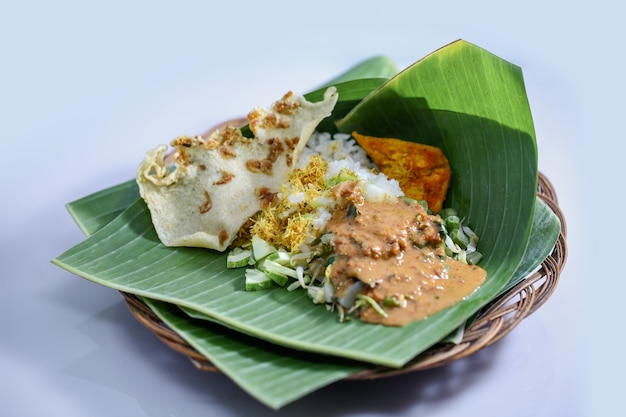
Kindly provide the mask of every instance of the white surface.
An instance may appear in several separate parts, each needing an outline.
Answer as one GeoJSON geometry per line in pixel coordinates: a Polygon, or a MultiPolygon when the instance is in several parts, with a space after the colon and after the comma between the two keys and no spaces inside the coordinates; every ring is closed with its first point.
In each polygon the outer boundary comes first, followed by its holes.
{"type": "Polygon", "coordinates": [[[218,6],[208,2],[88,2],[64,1],[3,2],[0,8],[0,140],[4,151],[0,227],[0,416],[138,416],[279,415],[376,416],[399,415],[458,416],[561,416],[608,415],[621,393],[611,375],[619,375],[623,353],[611,337],[617,307],[622,299],[623,279],[606,263],[607,234],[619,227],[620,209],[610,190],[623,186],[617,139],[623,139],[623,75],[615,57],[621,54],[619,13],[605,0],[583,9],[568,2],[524,1],[511,6],[499,1],[457,1],[425,6],[416,1],[227,2],[218,6]],[[224,119],[239,115],[259,104],[268,104],[290,88],[303,92],[373,54],[386,54],[403,67],[457,38],[463,38],[523,67],[537,132],[541,169],[553,182],[568,221],[570,257],[559,287],[548,303],[500,342],[470,358],[441,369],[373,382],[344,382],[333,385],[276,412],[266,409],[221,375],[198,372],[184,357],[170,350],[133,319],[117,293],[78,278],[52,265],[49,260],[84,238],[64,209],[64,203],[131,178],[146,149],[184,133],[195,134],[224,119]],[[601,273],[592,271],[590,259],[601,263],[601,273]],[[610,218],[590,214],[607,207],[610,218]]]}

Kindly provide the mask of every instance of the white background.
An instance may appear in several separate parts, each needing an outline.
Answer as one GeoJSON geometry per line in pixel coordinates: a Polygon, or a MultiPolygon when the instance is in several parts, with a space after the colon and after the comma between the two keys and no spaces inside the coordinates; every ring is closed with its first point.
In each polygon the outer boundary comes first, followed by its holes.
{"type": "Polygon", "coordinates": [[[207,416],[211,415],[442,416],[568,416],[609,415],[623,394],[617,385],[623,370],[623,351],[616,339],[623,321],[617,308],[624,300],[621,256],[623,169],[624,78],[621,63],[624,35],[616,2],[602,1],[584,7],[568,1],[450,1],[444,2],[394,1],[237,1],[215,3],[196,1],[57,1],[2,2],[0,8],[0,141],[4,154],[0,168],[0,416],[207,416]],[[537,131],[540,170],[553,182],[568,223],[569,260],[558,287],[548,302],[498,344],[445,368],[372,382],[344,382],[332,385],[276,412],[262,406],[221,375],[198,372],[183,356],[168,349],[130,315],[118,293],[86,281],[50,264],[50,260],[83,238],[63,205],[94,191],[131,179],[146,150],[182,134],[196,134],[227,118],[244,114],[256,105],[268,105],[289,89],[303,93],[367,57],[386,53],[402,68],[460,37],[522,67],[537,131]]]}

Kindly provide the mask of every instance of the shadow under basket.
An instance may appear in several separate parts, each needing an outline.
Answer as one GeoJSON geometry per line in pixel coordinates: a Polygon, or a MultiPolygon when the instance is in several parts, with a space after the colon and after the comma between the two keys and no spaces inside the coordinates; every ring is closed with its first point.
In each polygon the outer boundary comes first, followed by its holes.
{"type": "MultiPolygon", "coordinates": [[[[466,328],[462,340],[457,344],[437,344],[416,357],[402,368],[396,369],[381,367],[362,371],[346,379],[374,379],[439,367],[471,355],[503,338],[524,319],[541,307],[552,294],[558,283],[560,274],[565,264],[567,256],[566,233],[566,223],[558,204],[556,193],[552,185],[544,175],[539,172],[538,181],[538,195],[556,215],[561,223],[561,231],[552,253],[544,260],[536,271],[482,308],[471,325],[466,328]]],[[[162,322],[154,312],[139,298],[131,294],[122,292],[127,305],[134,317],[172,349],[188,357],[195,367],[203,371],[220,372],[214,365],[174,331],[162,322]]]]}

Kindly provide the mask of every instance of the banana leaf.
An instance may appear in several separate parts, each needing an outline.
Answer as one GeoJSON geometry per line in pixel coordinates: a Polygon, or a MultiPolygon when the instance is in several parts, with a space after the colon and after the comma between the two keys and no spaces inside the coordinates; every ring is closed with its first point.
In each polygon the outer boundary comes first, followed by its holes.
{"type": "Polygon", "coordinates": [[[138,186],[135,180],[130,180],[125,182],[99,191],[91,194],[67,204],[66,207],[72,217],[82,232],[88,236],[94,233],[115,218],[135,201],[140,198],[138,186]]]}
{"type": "Polygon", "coordinates": [[[364,60],[322,84],[315,90],[324,90],[328,87],[348,81],[372,78],[381,78],[388,79],[396,75],[399,71],[399,69],[395,63],[388,57],[384,55],[378,55],[364,60]]]}
{"type": "Polygon", "coordinates": [[[270,408],[277,409],[300,398],[320,388],[347,377],[365,368],[362,364],[281,348],[227,329],[220,325],[202,320],[193,320],[173,305],[150,299],[144,299],[145,303],[156,313],[163,322],[175,331],[199,352],[205,356],[222,372],[246,392],[270,408]]]}
{"type": "MultiPolygon", "coordinates": [[[[221,371],[245,391],[260,402],[273,409],[278,409],[314,391],[365,369],[363,364],[346,361],[339,361],[316,355],[308,355],[298,351],[281,348],[227,329],[222,325],[192,319],[176,306],[163,302],[144,297],[143,301],[166,325],[177,333],[221,371]]],[[[68,211],[81,230],[88,236],[99,230],[127,208],[139,199],[138,188],[133,180],[94,193],[68,204],[68,211]]]]}
{"type": "Polygon", "coordinates": [[[58,265],[85,278],[113,288],[182,306],[201,313],[231,328],[283,346],[395,367],[399,367],[455,329],[500,291],[517,270],[529,239],[535,204],[537,156],[531,117],[519,69],[483,50],[465,42],[458,42],[436,52],[393,78],[363,100],[339,124],[340,129],[358,128],[363,133],[372,135],[375,130],[363,130],[372,115],[372,102],[387,106],[393,115],[374,120],[395,136],[440,145],[447,153],[453,167],[454,180],[449,197],[450,203],[461,211],[486,242],[482,250],[487,254],[485,266],[489,273],[487,283],[469,299],[428,319],[399,328],[369,325],[361,322],[339,323],[333,314],[312,305],[303,291],[268,290],[261,294],[244,292],[241,271],[225,269],[224,254],[194,248],[167,248],[160,244],[152,227],[146,207],[139,200],[98,232],[53,260],[58,265]]]}
{"type": "MultiPolygon", "coordinates": [[[[337,88],[339,99],[331,113],[331,115],[320,122],[317,127],[318,131],[333,133],[337,133],[336,121],[342,118],[355,106],[373,91],[378,88],[387,81],[387,78],[365,78],[361,79],[344,81],[333,85],[337,88]]],[[[318,88],[318,89],[304,95],[306,99],[312,102],[316,102],[322,100],[326,88],[318,88]]]]}
{"type": "MultiPolygon", "coordinates": [[[[304,355],[300,352],[267,344],[232,331],[225,330],[222,325],[192,319],[176,306],[143,297],[144,302],[168,325],[250,395],[269,407],[277,409],[318,389],[367,368],[362,364],[345,361],[340,362],[316,355],[304,355]]],[[[127,182],[92,194],[68,204],[68,211],[87,236],[94,233],[127,208],[138,199],[138,191],[127,182]]],[[[539,262],[550,254],[560,231],[559,219],[544,202],[538,200],[529,244],[522,262],[512,281],[507,285],[507,289],[516,284],[536,268],[539,262]]],[[[440,343],[459,341],[463,334],[464,328],[460,327],[440,343]]]]}
{"type": "Polygon", "coordinates": [[[365,60],[359,63],[323,84],[313,91],[304,96],[310,101],[320,101],[327,87],[332,86],[338,87],[338,92],[340,98],[330,117],[322,121],[319,125],[317,130],[332,133],[336,133],[337,129],[335,125],[335,121],[343,117],[359,102],[376,88],[383,84],[387,80],[397,74],[399,70],[395,63],[388,56],[380,55],[365,60]]]}
{"type": "Polygon", "coordinates": [[[498,294],[498,296],[514,287],[535,271],[536,271],[540,263],[550,255],[554,249],[562,227],[559,217],[552,211],[548,205],[538,198],[536,202],[529,242],[527,246],[523,257],[516,271],[511,278],[498,294]]]}
{"type": "Polygon", "coordinates": [[[479,235],[481,251],[485,255],[480,265],[488,271],[488,278],[481,288],[466,301],[447,310],[448,318],[463,316],[468,311],[498,294],[512,279],[520,264],[529,240],[535,207],[537,187],[537,149],[532,117],[520,68],[470,43],[461,40],[452,43],[427,56],[391,79],[374,93],[365,98],[337,123],[339,131],[354,132],[377,137],[391,137],[433,145],[441,148],[448,157],[452,171],[452,178],[445,206],[454,207],[479,235]]]}

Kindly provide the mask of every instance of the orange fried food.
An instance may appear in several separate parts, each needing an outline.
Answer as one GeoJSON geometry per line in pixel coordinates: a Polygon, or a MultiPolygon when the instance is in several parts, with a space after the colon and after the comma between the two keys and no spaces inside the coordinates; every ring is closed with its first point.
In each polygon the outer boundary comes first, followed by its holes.
{"type": "Polygon", "coordinates": [[[360,145],[368,154],[379,170],[391,178],[396,179],[406,196],[418,200],[425,200],[432,211],[436,213],[441,209],[447,193],[451,176],[451,170],[447,158],[439,148],[427,145],[415,143],[393,138],[383,138],[366,136],[353,131],[352,135],[360,145]]]}

